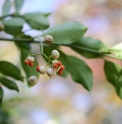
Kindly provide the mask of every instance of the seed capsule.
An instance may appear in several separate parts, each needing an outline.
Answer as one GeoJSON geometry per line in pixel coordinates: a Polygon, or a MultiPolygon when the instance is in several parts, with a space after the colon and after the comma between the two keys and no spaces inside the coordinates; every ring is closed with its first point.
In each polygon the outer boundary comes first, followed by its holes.
{"type": "Polygon", "coordinates": [[[26,58],[30,61],[34,61],[34,57],[29,56],[26,58]]]}
{"type": "Polygon", "coordinates": [[[54,76],[55,74],[55,70],[53,68],[49,68],[47,71],[47,74],[50,78],[54,76]]]}
{"type": "Polygon", "coordinates": [[[37,84],[38,80],[36,76],[31,76],[32,77],[29,77],[28,82],[31,86],[35,86],[33,85],[37,84]]]}
{"type": "Polygon", "coordinates": [[[58,62],[58,60],[54,60],[53,59],[52,64],[57,64],[58,62]]]}
{"type": "Polygon", "coordinates": [[[34,62],[33,61],[29,61],[29,65],[31,68],[34,64],[34,62]]]}
{"type": "Polygon", "coordinates": [[[60,61],[56,64],[59,66],[63,65],[62,64],[60,61]]]}
{"type": "Polygon", "coordinates": [[[53,64],[53,68],[58,68],[58,65],[57,64],[53,64]]]}
{"type": "Polygon", "coordinates": [[[46,68],[43,66],[39,66],[39,71],[41,74],[45,74],[46,72],[46,68]]]}
{"type": "Polygon", "coordinates": [[[63,70],[59,70],[58,74],[61,75],[63,74],[63,70]]]}
{"type": "Polygon", "coordinates": [[[60,70],[64,70],[65,68],[62,64],[60,67],[60,70]]]}
{"type": "Polygon", "coordinates": [[[36,69],[39,73],[40,71],[39,70],[39,66],[37,66],[36,69]]]}
{"type": "Polygon", "coordinates": [[[56,59],[59,57],[59,52],[57,50],[53,50],[52,52],[52,56],[55,60],[56,59]]]}
{"type": "Polygon", "coordinates": [[[51,44],[53,41],[53,37],[50,35],[46,35],[44,38],[44,42],[48,44],[51,44]]]}
{"type": "Polygon", "coordinates": [[[29,60],[25,59],[25,64],[28,65],[29,64],[29,60]]]}

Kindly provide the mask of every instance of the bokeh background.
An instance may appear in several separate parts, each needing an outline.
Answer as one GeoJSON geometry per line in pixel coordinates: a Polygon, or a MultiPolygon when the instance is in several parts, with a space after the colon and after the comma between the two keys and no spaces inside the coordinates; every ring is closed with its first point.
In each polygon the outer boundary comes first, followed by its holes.
{"type": "MultiPolygon", "coordinates": [[[[18,87],[19,85],[20,92],[19,94],[14,91],[10,91],[4,87],[5,93],[3,106],[2,113],[1,124],[64,124],[122,124],[122,102],[120,98],[116,95],[114,87],[110,83],[106,81],[103,69],[104,60],[100,59],[87,59],[79,55],[72,51],[66,47],[61,47],[65,51],[70,50],[67,54],[74,55],[86,61],[92,70],[94,75],[94,82],[92,92],[90,93],[83,88],[82,86],[72,81],[70,75],[69,75],[67,79],[57,76],[51,79],[49,77],[40,75],[40,80],[39,78],[38,84],[31,88],[27,87],[26,83],[17,82],[18,87]]],[[[85,36],[90,36],[94,38],[97,38],[109,46],[113,46],[113,45],[122,41],[122,34],[121,36],[122,28],[122,0],[26,0],[22,8],[21,13],[30,12],[40,11],[45,12],[53,12],[49,17],[50,22],[52,26],[59,24],[63,22],[74,21],[78,21],[84,24],[89,28],[85,36]]],[[[0,42],[0,60],[6,60],[12,62],[17,66],[19,66],[19,58],[17,50],[15,45],[11,42],[7,42],[3,41],[5,42],[0,42]]],[[[38,45],[32,45],[32,51],[35,52],[39,51],[38,45]]],[[[34,36],[40,32],[37,31],[30,31],[26,33],[34,36]]],[[[5,0],[0,0],[0,15],[2,10],[2,6],[5,0]]],[[[37,57],[39,63],[46,63],[41,57],[37,57]]],[[[0,36],[5,37],[12,37],[2,32],[0,36]]],[[[25,25],[23,31],[30,28],[26,25],[25,25]]],[[[122,66],[121,61],[116,61],[116,62],[122,66]]],[[[11,12],[15,11],[13,9],[11,12]]]]}

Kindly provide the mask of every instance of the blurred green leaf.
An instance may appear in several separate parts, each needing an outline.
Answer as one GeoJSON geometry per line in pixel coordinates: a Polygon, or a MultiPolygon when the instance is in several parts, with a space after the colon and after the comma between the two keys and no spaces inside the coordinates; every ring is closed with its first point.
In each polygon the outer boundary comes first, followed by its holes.
{"type": "Polygon", "coordinates": [[[0,87],[0,107],[1,109],[3,98],[4,92],[1,86],[0,87]]]}
{"type": "Polygon", "coordinates": [[[108,47],[99,40],[90,38],[91,37],[81,37],[78,41],[74,43],[70,46],[73,50],[77,52],[83,56],[87,58],[97,58],[101,56],[96,52],[100,52],[98,51],[103,48],[107,48],[108,47]],[[88,52],[87,48],[88,49],[93,50],[93,52],[91,51],[88,52]]]}
{"type": "Polygon", "coordinates": [[[47,16],[51,15],[51,12],[39,12],[41,13],[45,16],[47,17],[47,16]]]}
{"type": "Polygon", "coordinates": [[[8,76],[9,76],[15,79],[23,81],[23,79],[20,75],[20,71],[16,66],[9,62],[5,61],[0,61],[0,72],[5,75],[8,76]]]}
{"type": "Polygon", "coordinates": [[[122,68],[118,65],[108,61],[105,61],[104,68],[105,74],[107,79],[115,88],[118,95],[122,98],[121,94],[120,93],[122,86],[122,74],[121,76],[122,72],[122,70],[121,72],[122,68]]]}
{"type": "Polygon", "coordinates": [[[110,50],[121,50],[122,52],[122,43],[119,43],[110,48],[110,50]]]}
{"type": "Polygon", "coordinates": [[[71,22],[69,23],[64,23],[51,28],[45,32],[45,35],[52,35],[54,39],[53,43],[58,44],[70,44],[75,42],[86,32],[87,28],[88,27],[86,27],[80,23],[78,22],[71,22]]]}
{"type": "Polygon", "coordinates": [[[13,18],[6,20],[3,21],[2,23],[3,23],[5,27],[4,31],[9,34],[16,36],[16,35],[20,34],[23,27],[25,21],[21,18],[17,17],[13,17],[13,18]]]}
{"type": "Polygon", "coordinates": [[[89,91],[91,91],[93,83],[93,76],[92,71],[83,60],[81,60],[73,56],[67,56],[68,58],[67,64],[68,68],[69,71],[73,80],[78,83],[82,85],[83,85],[83,87],[89,91]]]}
{"type": "Polygon", "coordinates": [[[21,43],[15,42],[16,45],[21,48],[30,50],[31,49],[31,45],[28,43],[21,43]]]}
{"type": "Polygon", "coordinates": [[[10,89],[15,90],[18,92],[19,92],[19,90],[16,84],[17,83],[15,83],[12,81],[2,77],[0,77],[0,83],[1,83],[5,86],[10,89]]]}
{"type": "MultiPolygon", "coordinates": [[[[68,73],[67,60],[67,56],[57,48],[53,46],[44,46],[44,53],[48,56],[50,56],[53,49],[54,50],[55,49],[59,51],[60,53],[60,57],[57,59],[62,62],[62,63],[65,67],[65,70],[63,71],[63,75],[61,76],[66,77],[67,77],[68,73]]],[[[45,59],[46,61],[48,60],[46,59],[45,59]]]]}
{"type": "Polygon", "coordinates": [[[104,65],[104,69],[107,80],[111,83],[116,87],[116,83],[118,76],[118,74],[121,69],[122,68],[118,65],[113,63],[114,62],[105,61],[104,65]]]}
{"type": "Polygon", "coordinates": [[[120,44],[117,44],[114,46],[108,49],[111,53],[112,53],[117,57],[121,59],[122,59],[122,43],[118,43],[120,44]]]}
{"type": "Polygon", "coordinates": [[[43,29],[47,29],[49,26],[49,22],[46,16],[45,16],[40,12],[35,12],[33,13],[27,13],[21,16],[21,18],[22,16],[29,25],[31,27],[34,29],[42,30],[40,29],[42,28],[43,29]]]}
{"type": "Polygon", "coordinates": [[[2,15],[6,15],[9,14],[11,7],[11,1],[9,0],[5,0],[2,10],[2,15]]]}
{"type": "Polygon", "coordinates": [[[34,65],[35,66],[31,67],[30,66],[25,64],[24,62],[28,55],[31,54],[30,50],[25,49],[21,48],[20,47],[21,55],[21,63],[24,70],[27,78],[28,78],[33,75],[37,77],[38,79],[39,74],[36,70],[36,67],[38,64],[36,60],[35,58],[34,65]]]}
{"type": "Polygon", "coordinates": [[[116,91],[118,95],[118,97],[119,95],[122,100],[122,70],[121,70],[118,75],[117,84],[116,91]]]}
{"type": "Polygon", "coordinates": [[[15,0],[15,7],[16,11],[19,11],[21,8],[24,2],[24,0],[15,0]]]}

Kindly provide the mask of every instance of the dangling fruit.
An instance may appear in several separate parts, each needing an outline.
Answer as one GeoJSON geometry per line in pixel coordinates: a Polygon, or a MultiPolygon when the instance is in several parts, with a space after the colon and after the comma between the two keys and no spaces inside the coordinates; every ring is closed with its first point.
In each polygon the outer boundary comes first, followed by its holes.
{"type": "Polygon", "coordinates": [[[46,68],[43,66],[39,66],[39,71],[41,74],[45,74],[46,72],[46,68]]]}
{"type": "Polygon", "coordinates": [[[31,86],[35,86],[33,85],[37,84],[38,80],[36,76],[30,76],[28,80],[28,82],[31,86]]]}

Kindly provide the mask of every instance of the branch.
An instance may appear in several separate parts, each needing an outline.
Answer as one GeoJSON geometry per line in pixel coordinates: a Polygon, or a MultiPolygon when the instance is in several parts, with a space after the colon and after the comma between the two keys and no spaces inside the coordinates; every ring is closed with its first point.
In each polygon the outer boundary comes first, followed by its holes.
{"type": "Polygon", "coordinates": [[[33,43],[40,43],[40,41],[33,40],[32,38],[28,39],[18,38],[8,38],[0,37],[0,40],[10,41],[15,42],[13,41],[20,42],[33,43]]]}
{"type": "MultiPolygon", "coordinates": [[[[57,46],[58,45],[70,47],[72,48],[72,47],[80,49],[86,51],[94,53],[100,55],[102,57],[107,57],[115,59],[122,60],[122,59],[118,58],[114,56],[109,55],[104,53],[99,52],[101,51],[91,49],[84,47],[74,45],[68,44],[69,45],[61,44],[57,44],[53,43],[52,45],[55,45],[57,46]]],[[[40,43],[40,41],[38,40],[34,40],[33,38],[29,39],[15,38],[6,38],[0,37],[0,40],[10,41],[14,42],[18,42],[23,43],[23,42],[30,43],[40,43]]],[[[48,44],[43,44],[46,45],[47,46],[47,45],[48,44]]],[[[49,46],[52,46],[50,45],[48,45],[49,46]]]]}
{"type": "Polygon", "coordinates": [[[10,13],[12,14],[5,15],[0,17],[0,19],[3,19],[10,16],[14,16],[18,14],[19,13],[10,13]]]}

